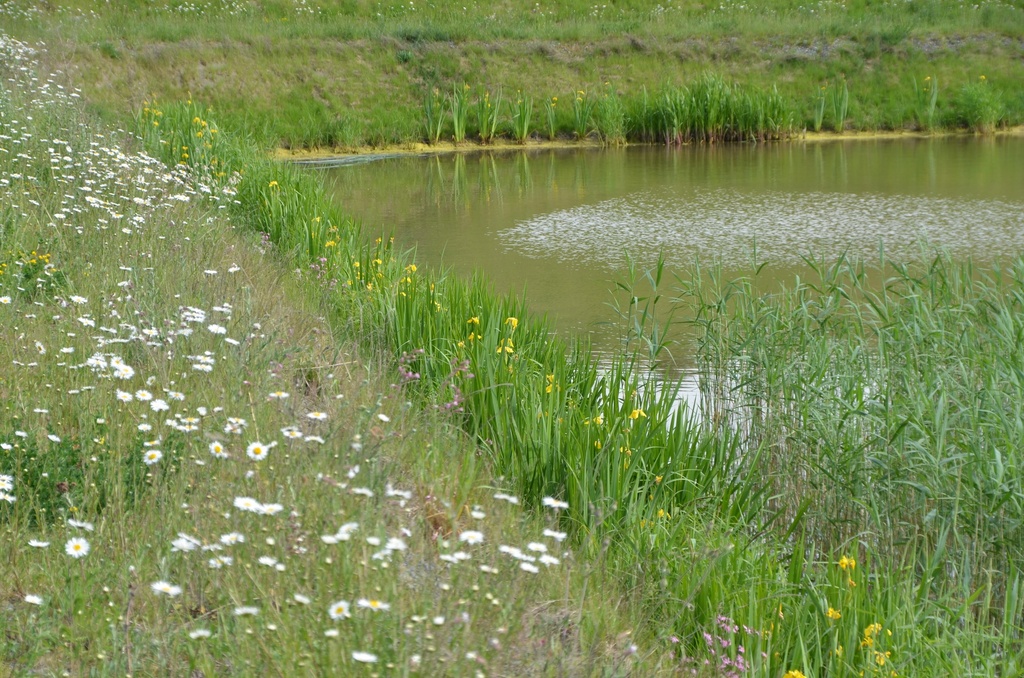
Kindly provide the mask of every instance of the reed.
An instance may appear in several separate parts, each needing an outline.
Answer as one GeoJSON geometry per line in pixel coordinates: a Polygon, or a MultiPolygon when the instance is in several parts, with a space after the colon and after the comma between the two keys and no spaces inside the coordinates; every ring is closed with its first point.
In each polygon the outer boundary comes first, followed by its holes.
{"type": "Polygon", "coordinates": [[[826,102],[827,83],[818,87],[815,100],[813,122],[813,131],[817,133],[821,131],[823,125],[826,102]]]}
{"type": "Polygon", "coordinates": [[[981,75],[977,79],[962,86],[958,92],[953,103],[953,116],[957,123],[981,134],[988,134],[993,133],[1004,117],[1005,106],[1002,93],[991,85],[985,76],[981,75]]]}
{"type": "Polygon", "coordinates": [[[587,138],[592,130],[593,118],[596,101],[589,97],[586,90],[581,89],[572,93],[572,133],[577,140],[581,140],[587,138]]]}
{"type": "Polygon", "coordinates": [[[622,145],[626,143],[626,109],[619,95],[609,83],[605,83],[605,89],[596,105],[594,113],[594,125],[604,145],[622,145]]]}
{"type": "Polygon", "coordinates": [[[649,98],[646,91],[628,107],[624,126],[631,138],[647,142],[661,141],[667,145],[751,141],[763,141],[785,138],[794,132],[794,115],[791,108],[775,88],[767,90],[740,86],[710,74],[706,74],[687,87],[667,87],[657,96],[649,98]]]}
{"type": "Polygon", "coordinates": [[[437,88],[428,88],[424,94],[423,104],[425,133],[427,142],[431,144],[438,144],[444,130],[443,99],[441,93],[437,88]]]}
{"type": "Polygon", "coordinates": [[[455,144],[460,144],[466,139],[466,128],[469,110],[468,93],[470,88],[468,84],[460,85],[456,84],[452,86],[452,91],[448,98],[449,111],[451,118],[453,134],[453,140],[455,144]]]}
{"type": "Polygon", "coordinates": [[[933,129],[936,121],[936,111],[939,90],[938,79],[932,76],[926,76],[920,87],[915,77],[912,79],[914,92],[914,116],[919,130],[929,131],[933,129]]]}
{"type": "MultiPolygon", "coordinates": [[[[622,355],[600,364],[582,340],[560,338],[515,295],[497,295],[483,276],[463,280],[446,271],[423,271],[387,238],[367,239],[349,221],[339,223],[338,255],[326,262],[339,282],[337,300],[371,346],[402,358],[401,398],[433,404],[443,421],[466,432],[490,467],[532,506],[542,506],[546,497],[566,502],[560,523],[572,529],[579,552],[599,567],[609,567],[636,596],[650,632],[702,666],[705,659],[723,671],[740,660],[753,675],[836,675],[877,666],[906,675],[934,676],[973,672],[983,656],[999,674],[1014,670],[1024,653],[1019,626],[1024,493],[1018,473],[1024,397],[1017,337],[1024,333],[1024,260],[1003,271],[987,272],[941,257],[917,265],[882,261],[874,268],[849,260],[827,265],[809,260],[814,276],[770,294],[759,289],[756,272],[733,281],[699,266],[672,284],[661,267],[646,271],[631,267],[619,287],[624,328],[622,355]],[[694,335],[703,393],[700,417],[677,406],[678,383],[654,377],[649,364],[671,349],[670,336],[681,327],[694,335]]],[[[236,214],[301,259],[329,234],[303,225],[324,212],[312,178],[293,168],[262,166],[260,156],[226,150],[220,155],[246,163],[236,214]]],[[[757,128],[785,130],[770,113],[772,93],[747,91],[712,78],[698,88],[669,90],[645,109],[650,130],[671,103],[678,107],[680,138],[714,144],[757,128]]]]}
{"type": "Polygon", "coordinates": [[[845,75],[841,75],[837,80],[833,81],[830,92],[830,96],[832,115],[832,122],[834,131],[841,132],[845,129],[849,106],[849,91],[847,81],[845,75]]]}
{"type": "Polygon", "coordinates": [[[499,123],[499,113],[502,102],[502,95],[500,87],[492,101],[490,92],[486,90],[478,97],[476,107],[477,124],[481,143],[490,144],[496,136],[499,123]]]}
{"type": "Polygon", "coordinates": [[[531,124],[531,120],[533,112],[533,99],[519,91],[514,101],[510,99],[509,104],[509,124],[512,136],[515,141],[520,144],[525,144],[530,134],[531,124]]]}
{"type": "Polygon", "coordinates": [[[558,100],[557,96],[544,100],[544,108],[547,137],[549,141],[554,141],[557,134],[557,120],[556,113],[558,100]]]}

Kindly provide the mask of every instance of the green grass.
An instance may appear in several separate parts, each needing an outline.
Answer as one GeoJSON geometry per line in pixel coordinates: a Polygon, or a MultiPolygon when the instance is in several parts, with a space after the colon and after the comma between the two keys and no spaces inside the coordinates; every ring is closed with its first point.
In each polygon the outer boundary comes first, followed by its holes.
{"type": "MultiPolygon", "coordinates": [[[[567,502],[560,516],[584,559],[612,575],[633,596],[636,624],[677,669],[724,661],[719,648],[737,648],[728,658],[757,675],[844,675],[870,669],[909,675],[1009,675],[1018,669],[1023,651],[1020,625],[1021,491],[1016,458],[1020,396],[1015,379],[1022,262],[1006,273],[986,273],[943,258],[911,266],[882,260],[875,269],[848,262],[816,266],[817,276],[780,292],[759,293],[753,279],[726,281],[712,269],[672,283],[661,268],[633,272],[620,284],[632,302],[621,310],[630,344],[621,356],[599,367],[586,344],[557,336],[515,296],[497,296],[482,277],[464,281],[447,272],[423,271],[386,238],[366,241],[353,231],[316,255],[337,282],[335,298],[369,344],[402,360],[402,390],[415,402],[433,402],[484,451],[488,466],[538,511],[550,496],[567,502]],[[678,318],[696,334],[706,410],[698,421],[675,408],[675,384],[650,381],[646,366],[664,347],[678,318]]],[[[308,257],[317,238],[336,237],[307,227],[314,214],[348,234],[351,227],[329,215],[314,176],[272,162],[235,140],[232,157],[243,165],[238,215],[261,232],[272,222],[289,225],[267,234],[278,248],[308,257]]],[[[195,127],[206,113],[162,116],[195,127]]],[[[656,651],[650,672],[669,666],[656,651]]]]}
{"type": "Polygon", "coordinates": [[[637,657],[620,638],[631,630],[628,599],[607,596],[611,579],[542,530],[561,527],[557,512],[527,512],[492,495],[515,489],[493,476],[478,446],[454,427],[452,414],[399,391],[397,362],[356,343],[360,307],[323,266],[336,249],[358,250],[355,228],[318,194],[298,190],[293,171],[268,164],[254,166],[261,191],[232,169],[261,153],[221,133],[215,121],[193,102],[139,113],[140,130],[167,164],[139,152],[143,140],[105,129],[84,113],[69,84],[46,75],[21,45],[0,36],[0,188],[5,198],[0,220],[0,398],[0,527],[6,551],[0,570],[0,665],[5,675],[309,675],[370,673],[375,667],[442,675],[485,668],[506,674],[589,673],[597,666],[658,665],[660,652],[637,657]],[[531,574],[498,548],[505,543],[538,555],[541,542],[558,562],[531,574]],[[330,612],[338,601],[351,603],[351,618],[332,619],[330,612]],[[272,507],[263,515],[246,511],[242,496],[272,507]],[[88,554],[76,559],[64,552],[84,537],[88,554]],[[337,536],[340,524],[359,523],[348,542],[337,536]],[[386,612],[357,605],[361,598],[388,603],[386,612]],[[377,666],[358,663],[356,650],[375,654],[377,666]],[[483,532],[482,544],[459,540],[472,529],[483,532]],[[460,550],[471,560],[445,562],[460,550]]]}
{"type": "MultiPolygon", "coordinates": [[[[326,196],[317,176],[268,160],[263,152],[291,124],[190,98],[166,104],[179,84],[174,41],[190,41],[190,63],[209,68],[214,31],[246,45],[231,58],[277,64],[273,73],[247,67],[235,87],[252,97],[252,77],[282,82],[302,62],[309,94],[331,100],[308,39],[332,31],[347,36],[369,27],[281,16],[291,6],[267,4],[264,12],[191,23],[151,10],[64,23],[65,31],[122,31],[118,60],[101,53],[111,89],[144,34],[171,41],[167,52],[146,55],[158,90],[134,121],[146,148],[181,180],[162,179],[154,209],[51,160],[46,139],[73,135],[71,157],[97,158],[75,106],[32,105],[29,83],[3,89],[1,130],[30,153],[0,155],[5,189],[18,203],[1,214],[7,267],[4,343],[13,354],[0,374],[15,503],[0,506],[13,549],[0,578],[16,619],[4,636],[4,658],[15,669],[254,673],[259,666],[357,669],[350,649],[364,648],[405,669],[418,654],[427,673],[460,673],[472,651],[496,673],[595,675],[700,671],[762,675],[1015,675],[1024,655],[1021,624],[1020,349],[1024,262],[996,272],[940,257],[915,262],[815,264],[816,276],[764,293],[751,277],[725,281],[713,268],[670,282],[662,269],[632,270],[619,287],[630,301],[620,312],[627,342],[620,357],[600,366],[584,341],[554,335],[520,297],[496,295],[486,280],[424,269],[387,239],[364,233],[326,196]],[[110,344],[136,372],[131,390],[179,389],[212,418],[202,438],[172,427],[157,445],[139,447],[148,401],[123,402],[103,372],[67,369],[57,347],[67,343],[83,361],[106,333],[76,320],[83,312],[113,332],[154,328],[164,345],[110,344]],[[651,379],[650,368],[682,322],[696,339],[706,411],[696,420],[675,407],[677,384],[651,379]],[[543,527],[570,533],[558,568],[531,576],[496,545],[537,539],[543,527]],[[214,569],[169,548],[178,530],[210,541],[233,529],[249,536],[231,568],[214,569]],[[504,577],[438,562],[481,510],[486,540],[471,562],[501,563],[504,577]],[[351,518],[364,533],[407,540],[385,569],[364,541],[327,545],[317,539],[351,518]],[[393,603],[388,614],[359,610],[328,638],[327,604],[362,595],[393,603]],[[182,306],[211,309],[228,303],[227,344],[204,324],[182,337],[182,306]],[[72,561],[57,548],[71,534],[72,515],[97,522],[89,557],[72,561]],[[234,495],[280,504],[298,515],[252,516],[231,509],[234,495]],[[298,422],[331,442],[292,449],[283,429],[298,422]],[[55,187],[65,177],[111,203],[88,208],[55,187]],[[182,377],[206,350],[217,360],[211,377],[182,377]],[[265,462],[250,461],[245,445],[281,438],[265,462]],[[148,586],[158,579],[182,585],[181,599],[161,599],[148,586]],[[67,492],[49,485],[42,454],[67,474],[67,492]],[[221,434],[227,415],[247,419],[246,435],[221,434]],[[496,488],[522,498],[526,513],[493,497],[496,488]],[[231,446],[229,461],[210,457],[210,438],[231,446]],[[216,635],[203,644],[186,635],[202,623],[216,635]],[[262,607],[256,620],[231,613],[246,602],[262,607]],[[317,605],[305,608],[290,593],[315,590],[317,605]],[[156,447],[165,457],[143,469],[141,453],[156,447]],[[388,482],[414,493],[409,501],[386,493],[388,482]],[[280,559],[284,573],[258,563],[259,554],[280,559]],[[349,481],[373,490],[374,497],[346,492],[349,481]],[[26,546],[40,537],[54,541],[47,551],[26,546]],[[475,624],[450,624],[466,610],[475,624]],[[43,594],[41,609],[23,598],[43,594]],[[78,466],[55,462],[76,453],[78,466]]],[[[938,3],[882,11],[804,20],[795,8],[716,13],[693,23],[622,15],[586,18],[574,4],[514,28],[515,6],[495,6],[494,32],[556,40],[518,54],[516,73],[463,34],[473,13],[418,17],[387,7],[344,83],[368,82],[351,118],[355,136],[379,144],[458,132],[450,111],[423,106],[424,87],[513,87],[523,71],[540,74],[521,91],[544,98],[573,89],[575,101],[548,109],[561,135],[642,138],[666,144],[764,138],[815,122],[816,88],[846,76],[848,96],[828,94],[821,122],[837,128],[914,121],[907,73],[934,73],[957,98],[936,97],[938,120],[979,109],[993,91],[1012,113],[1017,72],[983,36],[986,53],[926,57],[912,40],[955,30],[979,37],[987,20],[1014,20],[1016,9],[994,5],[977,14],[938,3]],[[769,64],[726,81],[697,61],[663,84],[636,77],[668,62],[658,36],[759,32],[786,23],[790,38],[810,29],[853,41],[828,59],[769,64]],[[570,42],[626,25],[640,37],[597,43],[604,62],[573,61],[570,42]],[[460,56],[504,76],[468,79],[460,56]],[[981,66],[992,89],[977,91],[981,66]]],[[[220,79],[208,90],[222,101],[246,101],[220,79]]],[[[27,33],[66,14],[11,20],[27,33]]],[[[69,42],[81,73],[96,73],[80,43],[69,42]]],[[[148,196],[134,164],[120,182],[148,196]]],[[[738,49],[742,60],[768,43],[738,49]]]]}
{"type": "MultiPolygon", "coordinates": [[[[973,7],[943,0],[882,8],[866,3],[814,6],[786,2],[709,8],[631,3],[601,10],[573,3],[528,11],[516,4],[492,4],[373,7],[360,3],[327,3],[314,16],[300,3],[263,4],[259,8],[200,2],[196,14],[149,3],[104,4],[74,1],[41,11],[15,1],[0,21],[18,36],[47,40],[50,66],[70,69],[91,85],[85,93],[90,104],[110,121],[121,120],[145,100],[176,101],[193,94],[214,109],[222,126],[249,134],[258,128],[263,145],[291,148],[348,148],[428,142],[441,135],[423,128],[424,95],[435,88],[447,93],[468,83],[473,90],[520,92],[538,102],[575,91],[612,92],[628,111],[648,92],[692,86],[707,72],[721,74],[746,91],[776,92],[798,130],[815,128],[816,88],[822,83],[847,82],[849,95],[846,124],[835,124],[836,107],[831,104],[827,129],[897,130],[918,128],[915,97],[906,84],[931,75],[944,85],[936,104],[935,127],[967,128],[969,101],[954,94],[984,73],[1003,101],[999,124],[1016,125],[1024,119],[1020,96],[1024,72],[1015,56],[1024,26],[1024,12],[1010,3],[995,2],[973,7]]],[[[587,135],[570,118],[567,104],[553,134],[568,139],[587,135]]]]}

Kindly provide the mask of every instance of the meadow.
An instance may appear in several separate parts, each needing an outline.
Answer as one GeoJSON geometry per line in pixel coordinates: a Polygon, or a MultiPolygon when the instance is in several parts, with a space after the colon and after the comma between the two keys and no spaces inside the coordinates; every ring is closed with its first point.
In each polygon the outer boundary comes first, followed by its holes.
{"type": "Polygon", "coordinates": [[[352,306],[340,305],[306,259],[297,272],[289,255],[226,215],[244,211],[238,173],[200,173],[147,156],[134,133],[100,127],[83,111],[75,86],[39,71],[34,51],[4,36],[0,98],[0,183],[5,197],[0,224],[0,326],[4,359],[0,374],[0,529],[5,557],[0,568],[0,658],[4,675],[311,675],[388,672],[439,674],[578,672],[598,664],[628,668],[636,659],[623,600],[601,595],[607,578],[594,563],[577,560],[569,549],[558,502],[544,511],[524,512],[513,486],[490,475],[476,442],[459,432],[443,408],[414,407],[402,391],[398,365],[353,343],[352,306]]]}
{"type": "MultiPolygon", "coordinates": [[[[147,98],[120,130],[103,123],[69,74],[47,72],[56,56],[4,37],[0,113],[0,188],[7,197],[0,220],[0,330],[8,359],[1,364],[0,527],[9,556],[0,567],[3,666],[15,675],[324,675],[361,672],[435,675],[968,676],[1017,676],[1022,666],[1022,365],[1024,261],[993,271],[923,250],[919,261],[812,262],[816,276],[767,293],[757,286],[758,270],[727,280],[712,265],[669,278],[662,267],[632,269],[620,285],[623,352],[600,365],[583,340],[557,335],[519,296],[495,294],[486,280],[426,269],[382,234],[366,233],[328,198],[317,176],[267,157],[266,134],[226,123],[198,98],[147,98]],[[650,371],[677,331],[693,341],[704,393],[699,417],[676,406],[676,386],[650,371]]],[[[674,143],[726,140],[739,120],[688,105],[694,92],[734,106],[774,106],[775,89],[698,74],[689,84],[663,90],[664,111],[678,111],[675,126],[622,96],[621,107],[652,141],[674,143]]],[[[453,110],[490,118],[471,90],[450,83],[439,95],[442,135],[459,129],[453,110]]],[[[576,89],[559,135],[576,136],[587,91],[576,89]]],[[[823,124],[849,101],[832,80],[824,92],[823,124]]],[[[522,123],[529,90],[503,89],[522,123]]],[[[82,30],[113,19],[82,10],[82,30]]],[[[927,111],[932,92],[921,78],[916,94],[927,111]]],[[[988,12],[1013,18],[1015,9],[994,4],[988,12]]],[[[564,21],[533,28],[569,32],[564,21]]],[[[963,30],[993,31],[978,18],[963,30]]],[[[963,86],[991,87],[992,75],[963,86]]],[[[934,30],[953,30],[936,14],[934,30]]]]}
{"type": "Polygon", "coordinates": [[[0,24],[19,37],[47,42],[46,67],[67,72],[88,85],[84,93],[90,107],[114,124],[146,101],[173,102],[192,96],[214,109],[222,127],[254,137],[261,146],[294,149],[347,149],[414,146],[438,142],[474,147],[500,141],[680,142],[698,139],[695,121],[723,115],[732,130],[706,139],[760,140],[810,132],[963,130],[988,133],[1024,122],[1024,72],[1020,66],[1024,13],[1017,4],[996,0],[973,4],[944,0],[911,3],[795,2],[698,4],[633,0],[608,6],[571,2],[527,5],[515,3],[226,2],[110,3],[74,0],[42,6],[23,0],[0,3],[0,24]]]}

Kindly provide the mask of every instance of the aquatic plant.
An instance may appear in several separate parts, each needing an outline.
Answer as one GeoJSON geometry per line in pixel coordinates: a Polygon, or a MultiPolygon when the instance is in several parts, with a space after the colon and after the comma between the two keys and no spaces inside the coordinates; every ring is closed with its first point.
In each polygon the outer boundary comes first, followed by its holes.
{"type": "Polygon", "coordinates": [[[585,90],[580,89],[572,93],[572,131],[576,139],[581,140],[586,138],[590,133],[592,129],[592,125],[594,109],[596,105],[596,101],[590,98],[585,90]]]}
{"type": "Polygon", "coordinates": [[[519,91],[514,101],[510,99],[509,104],[509,111],[510,127],[513,139],[518,143],[522,144],[525,143],[530,133],[531,118],[533,111],[533,99],[519,91]]]}
{"type": "Polygon", "coordinates": [[[849,91],[847,82],[845,75],[841,75],[831,83],[830,95],[833,131],[841,132],[845,129],[849,106],[849,91]]]}
{"type": "Polygon", "coordinates": [[[594,125],[603,143],[607,145],[620,145],[626,143],[626,113],[625,108],[618,94],[609,83],[605,83],[605,89],[595,107],[594,116],[594,125]]]}
{"type": "Polygon", "coordinates": [[[453,140],[455,144],[461,143],[465,140],[466,134],[466,125],[468,117],[469,107],[468,100],[469,84],[456,85],[452,85],[452,91],[448,98],[449,110],[453,128],[453,140]]]}
{"type": "Polygon", "coordinates": [[[962,86],[955,97],[953,104],[953,115],[958,124],[979,133],[984,134],[992,133],[1003,118],[1004,104],[1001,92],[990,85],[986,76],[981,74],[977,79],[962,86]]]}
{"type": "Polygon", "coordinates": [[[424,94],[423,107],[425,132],[427,142],[431,144],[437,144],[442,136],[444,126],[443,105],[443,100],[440,91],[436,88],[432,87],[428,87],[424,94]]]}
{"type": "Polygon", "coordinates": [[[914,101],[914,116],[918,129],[928,131],[934,128],[939,89],[937,78],[930,75],[924,78],[923,86],[919,86],[917,80],[913,77],[914,101]]]}
{"type": "Polygon", "coordinates": [[[813,132],[820,132],[822,128],[824,117],[826,102],[826,92],[828,88],[827,83],[820,86],[817,91],[815,101],[813,123],[813,132]]]}
{"type": "Polygon", "coordinates": [[[476,108],[477,125],[481,143],[488,144],[494,139],[498,129],[502,97],[501,89],[499,88],[493,101],[489,91],[485,90],[477,99],[476,108]]]}
{"type": "Polygon", "coordinates": [[[549,141],[554,141],[557,133],[557,120],[556,113],[558,100],[557,96],[544,100],[544,107],[547,136],[549,141]]]}

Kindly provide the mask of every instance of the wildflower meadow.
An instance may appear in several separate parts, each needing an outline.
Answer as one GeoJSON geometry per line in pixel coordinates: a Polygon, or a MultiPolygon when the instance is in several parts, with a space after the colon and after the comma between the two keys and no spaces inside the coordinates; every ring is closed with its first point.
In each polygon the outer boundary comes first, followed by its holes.
{"type": "Polygon", "coordinates": [[[754,676],[1013,676],[1022,668],[1022,533],[1020,348],[1024,263],[987,273],[941,256],[925,261],[816,265],[817,278],[766,296],[747,277],[728,281],[713,266],[670,281],[660,265],[620,281],[623,351],[599,362],[584,339],[559,336],[519,295],[498,295],[482,275],[469,279],[419,265],[384,233],[368,233],[329,200],[316,173],[274,160],[249,136],[223,129],[201,100],[148,101],[119,129],[91,118],[70,75],[43,69],[39,46],[0,39],[0,476],[0,667],[15,675],[263,675],[754,676]],[[679,406],[679,384],[652,371],[668,336],[681,329],[692,335],[702,392],[700,413],[679,406]]]}

